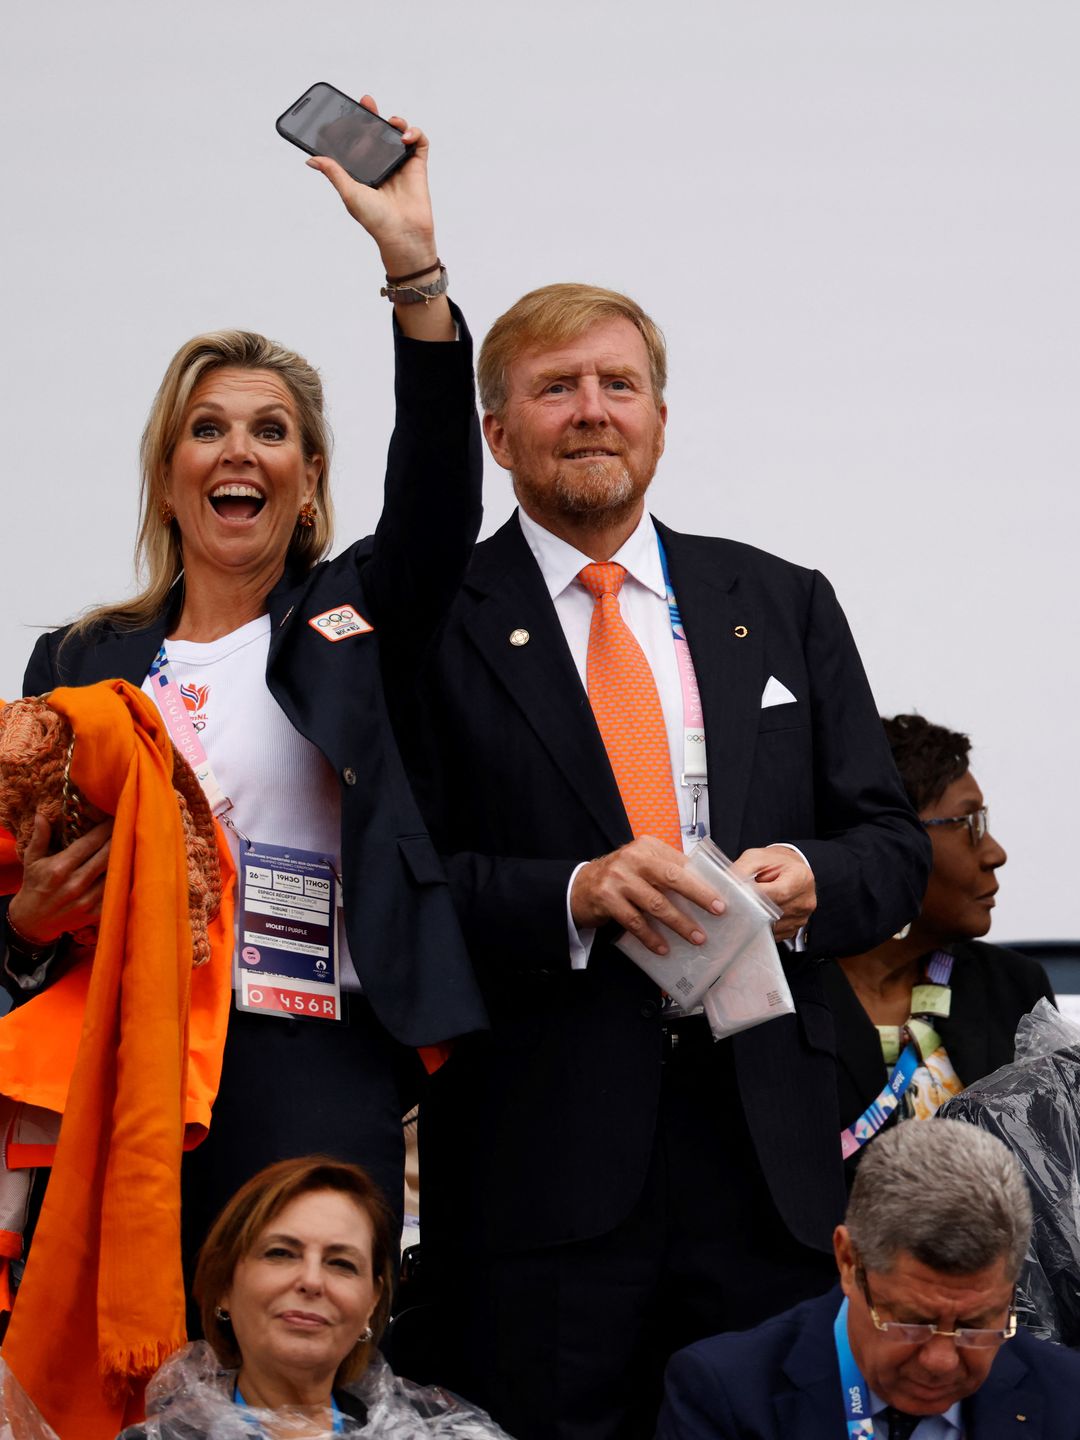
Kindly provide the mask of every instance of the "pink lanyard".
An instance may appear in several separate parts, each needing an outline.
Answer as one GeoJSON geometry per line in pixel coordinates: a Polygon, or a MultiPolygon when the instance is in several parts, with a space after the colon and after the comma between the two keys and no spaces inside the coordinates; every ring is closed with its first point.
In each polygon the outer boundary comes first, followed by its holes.
{"type": "Polygon", "coordinates": [[[203,746],[199,739],[171,671],[163,642],[148,671],[152,693],[170,736],[176,748],[192,768],[203,790],[214,816],[220,818],[232,808],[232,803],[218,782],[203,746]]]}
{"type": "Polygon", "coordinates": [[[703,836],[704,828],[698,819],[699,800],[707,784],[707,762],[702,701],[690,650],[671,581],[665,549],[658,534],[657,541],[680,680],[683,708],[683,766],[681,784],[690,788],[692,801],[692,817],[688,832],[698,838],[703,836]]]}

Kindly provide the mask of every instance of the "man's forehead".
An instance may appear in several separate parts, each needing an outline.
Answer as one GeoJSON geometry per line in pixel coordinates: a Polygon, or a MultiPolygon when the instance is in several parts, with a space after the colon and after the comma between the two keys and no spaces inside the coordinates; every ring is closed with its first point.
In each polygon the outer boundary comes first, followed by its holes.
{"type": "Polygon", "coordinates": [[[1003,1255],[991,1264],[971,1274],[955,1274],[937,1270],[918,1261],[906,1253],[900,1255],[889,1271],[867,1272],[871,1285],[892,1305],[911,1305],[923,1308],[929,1305],[942,1309],[956,1308],[975,1312],[1005,1302],[1013,1287],[1003,1255]]]}
{"type": "Polygon", "coordinates": [[[622,372],[644,375],[649,374],[649,358],[643,335],[630,321],[622,317],[615,317],[597,323],[575,336],[551,345],[533,345],[522,350],[512,363],[511,370],[519,374],[532,374],[551,371],[569,374],[622,372]]]}

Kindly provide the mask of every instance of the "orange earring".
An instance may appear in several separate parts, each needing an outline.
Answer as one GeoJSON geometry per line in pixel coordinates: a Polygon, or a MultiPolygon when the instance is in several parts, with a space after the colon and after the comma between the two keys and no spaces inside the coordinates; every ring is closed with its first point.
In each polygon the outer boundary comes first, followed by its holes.
{"type": "Polygon", "coordinates": [[[168,527],[175,518],[175,512],[168,498],[163,498],[159,505],[159,514],[162,525],[168,527]]]}
{"type": "Polygon", "coordinates": [[[300,508],[298,514],[298,524],[304,528],[310,528],[314,527],[318,513],[317,507],[314,502],[309,500],[305,502],[300,508]]]}

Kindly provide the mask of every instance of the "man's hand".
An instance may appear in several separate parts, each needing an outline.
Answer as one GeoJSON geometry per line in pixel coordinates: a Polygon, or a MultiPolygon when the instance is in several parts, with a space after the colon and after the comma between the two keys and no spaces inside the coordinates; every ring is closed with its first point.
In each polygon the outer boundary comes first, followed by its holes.
{"type": "Polygon", "coordinates": [[[781,940],[792,938],[809,919],[816,907],[816,887],[812,871],[796,851],[786,846],[774,845],[744,851],[733,864],[733,870],[740,875],[755,879],[763,893],[781,909],[781,917],[773,926],[774,938],[781,940]]]}
{"type": "Polygon", "coordinates": [[[716,892],[686,868],[686,856],[659,839],[646,835],[584,865],[575,877],[570,896],[571,915],[578,928],[595,928],[609,920],[615,921],[657,955],[667,955],[669,947],[656,925],[656,921],[698,946],[706,941],[705,933],[669,901],[663,891],[674,891],[715,916],[724,913],[725,905],[716,892]]]}
{"type": "Polygon", "coordinates": [[[111,818],[103,821],[57,854],[49,855],[50,826],[40,813],[35,816],[34,829],[23,856],[23,884],[10,903],[8,914],[14,929],[29,942],[43,946],[51,943],[65,933],[73,933],[84,927],[97,924],[100,916],[113,822],[111,818]]]}

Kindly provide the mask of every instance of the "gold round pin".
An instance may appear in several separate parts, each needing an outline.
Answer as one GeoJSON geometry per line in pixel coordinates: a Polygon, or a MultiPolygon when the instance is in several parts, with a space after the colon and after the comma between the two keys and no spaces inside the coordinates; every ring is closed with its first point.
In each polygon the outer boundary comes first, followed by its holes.
{"type": "Polygon", "coordinates": [[[738,638],[744,638],[748,636],[748,628],[744,625],[738,625],[734,627],[734,635],[738,638]]]}
{"type": "Polygon", "coordinates": [[[523,628],[516,628],[509,634],[509,643],[517,648],[525,645],[530,641],[530,634],[528,630],[523,628]]]}

